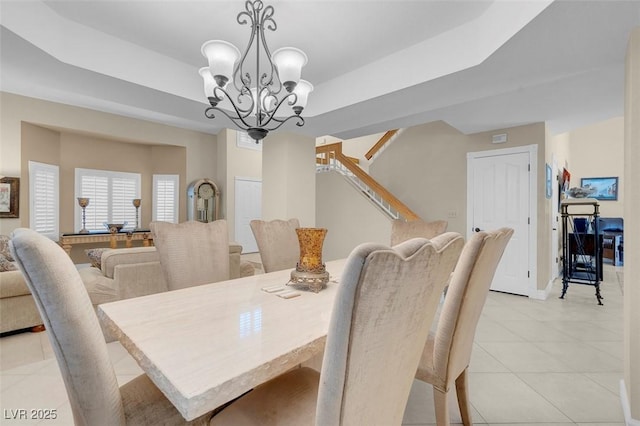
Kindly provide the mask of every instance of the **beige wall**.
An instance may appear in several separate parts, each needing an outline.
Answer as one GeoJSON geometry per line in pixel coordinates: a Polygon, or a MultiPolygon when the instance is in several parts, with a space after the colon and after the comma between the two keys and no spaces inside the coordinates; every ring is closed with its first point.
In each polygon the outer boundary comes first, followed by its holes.
{"type": "Polygon", "coordinates": [[[531,145],[538,145],[537,172],[537,220],[538,224],[536,237],[537,251],[537,288],[542,291],[547,287],[550,268],[549,254],[550,240],[548,213],[550,200],[545,199],[545,152],[546,132],[544,122],[535,124],[466,135],[443,122],[433,122],[405,129],[385,151],[369,167],[370,174],[423,219],[428,221],[440,219],[448,220],[449,225],[448,230],[459,232],[464,236],[468,235],[466,218],[467,210],[466,200],[467,192],[467,153],[531,145]],[[507,133],[509,142],[502,144],[492,144],[492,134],[507,133]]]}
{"type": "MultiPolygon", "coordinates": [[[[61,181],[67,179],[71,162],[81,158],[84,165],[74,166],[94,168],[89,165],[99,166],[112,159],[112,165],[136,171],[140,168],[146,171],[149,166],[135,164],[142,157],[147,157],[145,162],[150,164],[152,158],[159,161],[150,171],[161,174],[167,165],[180,164],[182,201],[186,200],[186,185],[202,176],[215,176],[217,160],[217,142],[215,136],[145,121],[0,92],[0,176],[21,177],[21,210],[19,219],[0,219],[0,233],[8,234],[18,226],[28,226],[28,210],[23,210],[28,200],[27,161],[37,157],[43,162],[65,165],[61,172],[61,181]],[[24,154],[22,148],[24,136],[30,140],[24,154]],[[128,151],[114,150],[115,143],[121,149],[126,146],[128,151]],[[171,146],[181,147],[181,151],[172,151],[171,146]],[[57,156],[53,146],[59,144],[57,156]],[[24,122],[34,126],[23,126],[24,122]],[[134,147],[138,142],[142,147],[134,147]]],[[[61,190],[61,216],[66,221],[70,220],[67,213],[71,210],[67,188],[61,190]]],[[[143,215],[148,214],[150,219],[149,205],[143,204],[143,215]]],[[[181,218],[185,218],[185,203],[181,202],[181,218]]],[[[60,232],[66,232],[67,225],[65,221],[61,225],[60,232]]],[[[143,184],[143,194],[146,187],[150,188],[151,182],[143,184]]]]}
{"type": "Polygon", "coordinates": [[[347,257],[353,248],[364,242],[377,242],[385,244],[390,244],[391,219],[379,209],[372,206],[371,201],[337,172],[317,173],[316,180],[316,226],[328,229],[323,248],[323,260],[327,261],[347,257]]]}
{"type": "Polygon", "coordinates": [[[625,224],[624,278],[624,380],[631,417],[640,423],[640,361],[640,287],[638,277],[640,273],[640,224],[637,219],[640,208],[640,142],[640,26],[632,32],[627,49],[626,63],[625,100],[624,153],[624,178],[629,185],[624,185],[624,217],[628,218],[625,224]]]}
{"type": "MultiPolygon", "coordinates": [[[[186,190],[186,149],[182,147],[127,143],[72,132],[51,130],[28,123],[23,122],[21,150],[22,170],[26,171],[21,181],[27,191],[27,200],[29,196],[28,161],[36,161],[59,166],[60,208],[60,216],[59,229],[60,233],[74,233],[81,227],[75,221],[76,206],[75,181],[75,168],[81,168],[136,173],[141,173],[141,193],[142,205],[140,209],[140,226],[147,229],[152,217],[152,174],[178,174],[180,178],[180,194],[183,201],[186,190]]],[[[72,258],[79,264],[87,261],[83,251],[88,247],[78,246],[72,250],[72,258]]],[[[29,227],[29,203],[25,202],[21,208],[20,226],[29,227]]],[[[179,218],[186,219],[186,203],[180,202],[179,218]]]]}
{"type": "Polygon", "coordinates": [[[583,127],[568,133],[569,147],[571,158],[568,169],[571,174],[571,187],[580,187],[581,178],[588,177],[618,177],[618,201],[600,201],[600,216],[605,217],[623,217],[624,203],[624,126],[624,117],[619,117],[583,127]]]}
{"type": "Polygon", "coordinates": [[[225,175],[218,180],[222,183],[219,187],[222,193],[222,211],[226,212],[225,217],[228,223],[229,231],[231,241],[235,240],[235,178],[241,178],[262,179],[262,151],[243,148],[239,148],[236,143],[237,131],[230,129],[225,129],[218,134],[219,141],[224,141],[224,148],[218,152],[220,161],[225,163],[219,170],[218,175],[223,174],[225,175]]]}
{"type": "Polygon", "coordinates": [[[264,220],[298,218],[302,227],[312,227],[316,226],[315,145],[316,139],[284,131],[280,131],[269,135],[264,141],[262,156],[262,215],[264,220]]]}

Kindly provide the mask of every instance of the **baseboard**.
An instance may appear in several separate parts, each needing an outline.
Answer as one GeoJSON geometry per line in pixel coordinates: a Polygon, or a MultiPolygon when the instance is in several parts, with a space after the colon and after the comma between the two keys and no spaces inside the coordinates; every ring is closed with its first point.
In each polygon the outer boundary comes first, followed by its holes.
{"type": "Polygon", "coordinates": [[[626,390],[626,386],[625,385],[624,380],[620,380],[620,393],[621,403],[624,415],[625,421],[626,426],[640,426],[640,420],[636,420],[631,417],[630,405],[626,390]]]}
{"type": "Polygon", "coordinates": [[[546,300],[548,297],[551,291],[553,284],[555,280],[551,279],[548,283],[545,289],[541,290],[537,289],[531,292],[529,295],[530,298],[538,300],[546,300]]]}

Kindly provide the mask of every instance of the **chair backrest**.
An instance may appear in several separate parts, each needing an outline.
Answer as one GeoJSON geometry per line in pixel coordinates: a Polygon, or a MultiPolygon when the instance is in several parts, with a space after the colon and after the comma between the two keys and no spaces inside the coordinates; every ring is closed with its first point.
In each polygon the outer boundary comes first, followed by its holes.
{"type": "Polygon", "coordinates": [[[378,244],[366,243],[355,248],[349,256],[340,281],[331,318],[321,373],[316,420],[317,425],[343,425],[400,424],[420,357],[445,284],[460,254],[464,242],[459,233],[446,233],[430,241],[423,238],[412,239],[393,248],[378,244]]]}
{"type": "Polygon", "coordinates": [[[150,227],[158,253],[160,262],[169,290],[173,290],[230,279],[229,258],[229,242],[227,222],[223,219],[207,223],[190,221],[177,224],[166,222],[151,222],[150,227]]]}
{"type": "Polygon", "coordinates": [[[44,323],[64,381],[76,425],[124,425],[124,412],[116,376],[111,363],[102,331],[86,290],[74,264],[62,248],[54,242],[30,229],[19,228],[13,231],[11,244],[14,257],[24,276],[44,323]]]}
{"type": "Polygon", "coordinates": [[[391,245],[394,246],[409,239],[418,237],[430,239],[447,231],[448,222],[444,220],[438,220],[427,222],[422,220],[406,221],[397,219],[392,222],[391,239],[391,245]]]}
{"type": "Polygon", "coordinates": [[[506,247],[514,232],[512,228],[501,228],[493,231],[481,231],[473,234],[463,249],[450,281],[436,330],[433,356],[435,374],[446,382],[451,378],[455,379],[469,364],[477,324],[497,268],[506,247]]]}
{"type": "Polygon", "coordinates": [[[250,225],[259,250],[263,267],[265,273],[281,270],[295,268],[300,256],[299,241],[295,230],[300,227],[298,219],[293,218],[288,220],[271,220],[273,221],[251,220],[250,225]]]}

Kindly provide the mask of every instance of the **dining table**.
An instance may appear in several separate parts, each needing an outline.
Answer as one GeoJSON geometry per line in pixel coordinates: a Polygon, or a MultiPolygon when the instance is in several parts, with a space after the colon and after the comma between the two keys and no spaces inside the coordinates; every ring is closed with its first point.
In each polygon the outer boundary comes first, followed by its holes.
{"type": "Polygon", "coordinates": [[[285,270],[197,286],[98,305],[97,316],[108,333],[122,344],[142,369],[178,410],[186,420],[192,420],[219,407],[271,379],[322,353],[324,348],[335,297],[346,259],[326,262],[326,269],[330,274],[330,279],[325,288],[317,293],[288,286],[291,270],[285,270]]]}

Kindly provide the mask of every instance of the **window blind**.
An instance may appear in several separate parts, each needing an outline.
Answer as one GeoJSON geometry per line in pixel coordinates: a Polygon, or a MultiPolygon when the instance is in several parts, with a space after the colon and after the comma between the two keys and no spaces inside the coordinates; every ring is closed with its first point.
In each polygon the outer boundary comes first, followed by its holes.
{"type": "Polygon", "coordinates": [[[29,192],[30,214],[30,228],[56,241],[58,240],[59,234],[59,167],[54,165],[30,161],[28,162],[29,172],[29,192]]]}
{"type": "Polygon", "coordinates": [[[157,174],[153,176],[153,214],[152,216],[154,221],[164,221],[174,223],[178,223],[179,189],[179,175],[173,175],[157,174]]]}
{"type": "MultiPolygon", "coordinates": [[[[132,199],[139,198],[141,175],[136,173],[118,172],[77,168],[76,173],[76,197],[86,197],[90,199],[86,211],[86,228],[90,231],[106,231],[105,223],[127,223],[126,228],[136,228],[136,215],[132,199]]],[[[82,226],[82,209],[76,204],[76,226],[79,230],[82,226]]]]}

